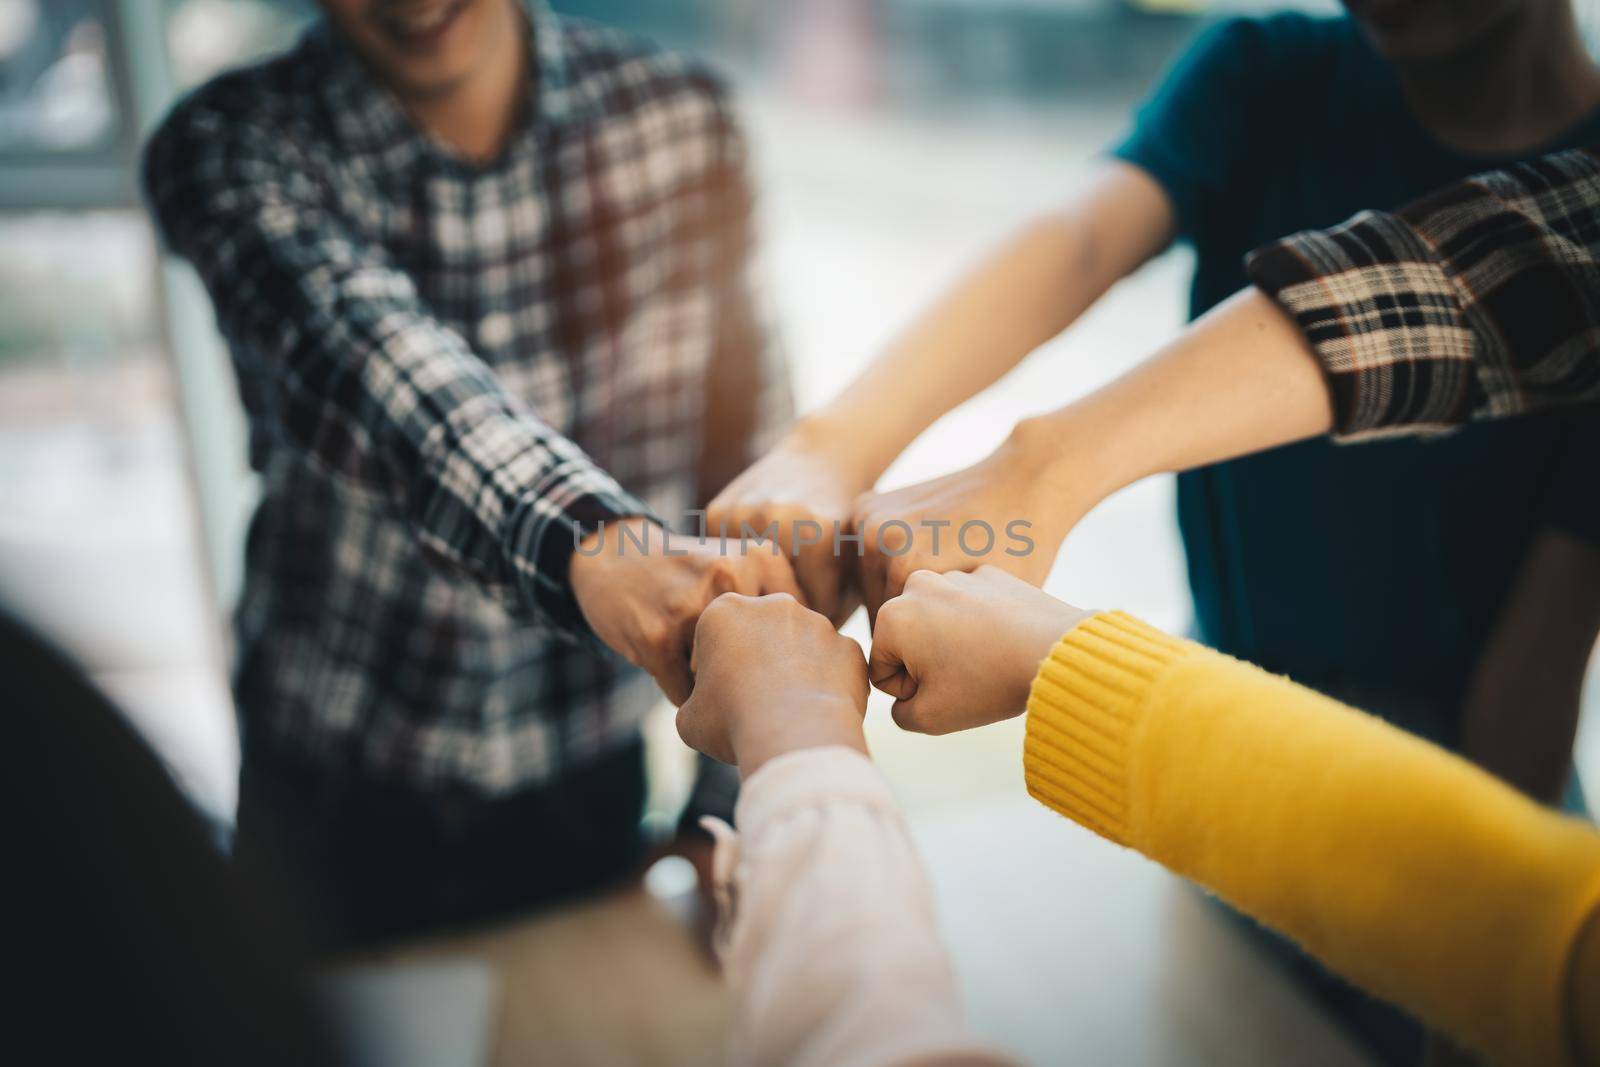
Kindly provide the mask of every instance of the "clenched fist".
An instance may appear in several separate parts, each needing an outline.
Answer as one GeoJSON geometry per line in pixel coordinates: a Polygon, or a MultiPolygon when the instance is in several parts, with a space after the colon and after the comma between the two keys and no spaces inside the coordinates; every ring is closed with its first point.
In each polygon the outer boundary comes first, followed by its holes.
{"type": "Polygon", "coordinates": [[[706,519],[709,532],[737,538],[746,528],[761,536],[769,530],[792,560],[798,582],[810,607],[841,625],[859,603],[855,587],[855,564],[858,554],[850,545],[839,545],[847,551],[836,551],[835,531],[849,531],[853,503],[857,495],[870,486],[872,478],[837,440],[820,440],[797,431],[736,478],[708,505],[706,519]]]}
{"type": "Polygon", "coordinates": [[[730,594],[718,598],[704,611],[696,628],[693,652],[694,690],[677,715],[678,732],[686,744],[724,762],[736,764],[745,777],[774,756],[804,748],[841,744],[866,752],[862,723],[869,691],[865,660],[858,643],[837,633],[827,619],[784,594],[753,597],[730,594]]]}
{"type": "Polygon", "coordinates": [[[1066,534],[1099,498],[1085,492],[1074,472],[1062,476],[1059,445],[1021,427],[993,453],[970,467],[896,491],[864,493],[857,501],[854,520],[866,550],[859,567],[863,600],[875,619],[879,606],[900,593],[908,577],[916,571],[972,571],[985,564],[998,567],[1038,585],[1046,579],[1066,534]]]}
{"type": "Polygon", "coordinates": [[[873,686],[896,698],[892,716],[903,729],[930,734],[945,734],[1006,719],[1025,711],[1030,687],[1041,662],[1064,634],[1090,615],[995,567],[981,567],[973,573],[920,571],[911,574],[901,595],[886,602],[878,612],[869,671],[873,686]]]}
{"type": "Polygon", "coordinates": [[[570,564],[570,585],[584,617],[602,642],[651,674],[673,704],[683,704],[691,690],[690,654],[695,626],[706,606],[726,591],[754,595],[779,592],[799,594],[790,561],[766,543],[711,540],[673,533],[646,519],[627,519],[606,525],[578,545],[570,564]]]}

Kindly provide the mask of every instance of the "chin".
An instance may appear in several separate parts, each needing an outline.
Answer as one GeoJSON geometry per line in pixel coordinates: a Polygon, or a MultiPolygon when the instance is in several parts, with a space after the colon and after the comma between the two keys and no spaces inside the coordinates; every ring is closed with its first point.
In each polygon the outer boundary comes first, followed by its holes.
{"type": "Polygon", "coordinates": [[[400,93],[415,96],[434,96],[448,93],[474,73],[489,52],[512,0],[370,0],[357,10],[336,11],[334,3],[325,4],[343,32],[400,93]]]}
{"type": "Polygon", "coordinates": [[[1361,26],[1377,51],[1392,61],[1423,61],[1446,59],[1480,44],[1489,33],[1524,6],[1527,0],[1343,0],[1345,8],[1361,26]]]}

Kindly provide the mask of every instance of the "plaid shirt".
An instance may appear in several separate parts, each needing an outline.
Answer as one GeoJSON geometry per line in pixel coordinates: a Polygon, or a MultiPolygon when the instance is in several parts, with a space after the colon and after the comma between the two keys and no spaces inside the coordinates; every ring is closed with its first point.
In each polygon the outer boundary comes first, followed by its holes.
{"type": "Polygon", "coordinates": [[[1329,381],[1337,434],[1345,438],[1450,427],[1476,417],[1509,415],[1558,404],[1600,402],[1600,149],[1567,151],[1464,180],[1392,213],[1364,212],[1335,229],[1302,233],[1255,251],[1246,263],[1251,280],[1295,317],[1313,347],[1329,381]]]}
{"type": "Polygon", "coordinates": [[[195,267],[210,292],[235,364],[264,495],[248,535],[246,581],[237,616],[239,700],[249,736],[306,760],[431,789],[455,785],[489,796],[543,783],[633,737],[655,688],[589,636],[566,579],[575,538],[609,517],[683,514],[747,462],[788,415],[787,373],[758,329],[746,280],[750,202],[742,143],[719,85],[701,68],[611,31],[559,18],[529,0],[530,84],[524,116],[499,159],[481,168],[458,159],[418,128],[327,25],[316,25],[289,54],[214,80],[177,106],[147,148],[143,180],[164,240],[195,267]]]}

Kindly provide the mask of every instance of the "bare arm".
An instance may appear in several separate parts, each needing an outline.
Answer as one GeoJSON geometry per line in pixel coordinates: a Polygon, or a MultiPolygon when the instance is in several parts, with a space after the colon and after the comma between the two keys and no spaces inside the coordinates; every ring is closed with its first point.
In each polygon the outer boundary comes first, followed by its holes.
{"type": "Polygon", "coordinates": [[[785,549],[795,553],[794,532],[798,523],[815,522],[823,532],[819,543],[797,550],[796,572],[812,606],[838,620],[849,611],[848,581],[826,535],[832,523],[848,523],[856,496],[871,487],[896,456],[934,420],[997,381],[1040,345],[1062,332],[1115,283],[1172,242],[1175,224],[1172,206],[1159,185],[1142,170],[1121,162],[1107,163],[1069,204],[1032,222],[938,300],[832,401],[797,423],[783,443],[730,484],[708,508],[708,523],[738,532],[741,522],[761,531],[776,523],[785,549]]]}
{"type": "Polygon", "coordinates": [[[1213,310],[1151,358],[1107,386],[1055,412],[1021,422],[997,451],[973,466],[932,481],[863,499],[856,520],[870,549],[862,562],[862,592],[870,610],[900,592],[907,576],[917,570],[970,570],[988,562],[1037,584],[1044,579],[1066,533],[1105,496],[1149,474],[1186,469],[1325,433],[1332,427],[1332,410],[1322,373],[1305,340],[1289,317],[1261,293],[1248,289],[1213,310]],[[1024,521],[1033,546],[1021,553],[1007,537],[997,537],[987,554],[973,554],[951,533],[976,520],[1003,532],[1024,521]]]}
{"type": "MultiPolygon", "coordinates": [[[[1105,494],[1149,474],[1188,469],[1326,433],[1332,428],[1332,411],[1322,372],[1299,328],[1272,301],[1256,290],[1243,291],[1217,307],[1145,362],[1086,398],[1021,427],[1021,433],[1058,444],[1062,434],[1085,438],[1098,491],[1105,494]]],[[[1059,458],[1053,465],[1059,477],[1068,477],[1059,458]]]]}
{"type": "Polygon", "coordinates": [[[1332,431],[1343,438],[1440,429],[1478,418],[1600,400],[1600,284],[1593,217],[1600,204],[1600,156],[1579,150],[1460,182],[1394,213],[1365,212],[1334,230],[1298,234],[1254,253],[1247,267],[1260,290],[1241,293],[1203,318],[1153,358],[1104,389],[1051,415],[1023,423],[999,451],[972,467],[905,490],[862,498],[855,517],[868,540],[862,591],[869,608],[897,593],[906,574],[918,569],[969,570],[987,561],[1036,582],[1043,579],[1065,533],[1100,498],[1148,473],[1189,468],[1332,431]],[[937,532],[920,528],[928,521],[948,521],[955,529],[976,518],[999,528],[1017,518],[1031,522],[1044,551],[1009,557],[1000,548],[984,557],[937,547],[937,532]],[[894,557],[873,550],[892,521],[920,529],[910,547],[900,535],[888,538],[894,557]]]}
{"type": "Polygon", "coordinates": [[[1037,218],[935,302],[833,400],[805,421],[826,428],[845,428],[851,434],[864,471],[875,479],[911,441],[942,415],[999,380],[1031,352],[1069,327],[1112,286],[1168,246],[1174,237],[1175,217],[1168,197],[1149,174],[1124,162],[1107,162],[1080,194],[1059,210],[1037,218]]]}

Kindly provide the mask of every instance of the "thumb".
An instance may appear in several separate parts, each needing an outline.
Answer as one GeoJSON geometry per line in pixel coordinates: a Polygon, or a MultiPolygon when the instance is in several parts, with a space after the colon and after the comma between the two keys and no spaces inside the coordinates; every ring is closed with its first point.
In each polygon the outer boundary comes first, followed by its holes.
{"type": "Polygon", "coordinates": [[[689,698],[693,690],[693,676],[689,668],[689,653],[687,648],[679,652],[666,652],[652,663],[647,665],[647,669],[672,704],[681,707],[689,698]]]}
{"type": "Polygon", "coordinates": [[[916,693],[917,683],[910,669],[899,654],[897,636],[887,617],[881,617],[878,628],[874,635],[868,665],[868,677],[873,686],[899,700],[910,700],[916,693]]]}
{"type": "Polygon", "coordinates": [[[896,725],[905,731],[926,734],[936,734],[944,732],[936,727],[930,719],[930,710],[927,706],[928,698],[917,699],[914,688],[911,696],[896,700],[891,710],[891,716],[896,725]]]}
{"type": "Polygon", "coordinates": [[[681,741],[690,748],[699,750],[698,738],[700,725],[695,697],[692,695],[678,707],[675,718],[675,726],[681,741]]]}

